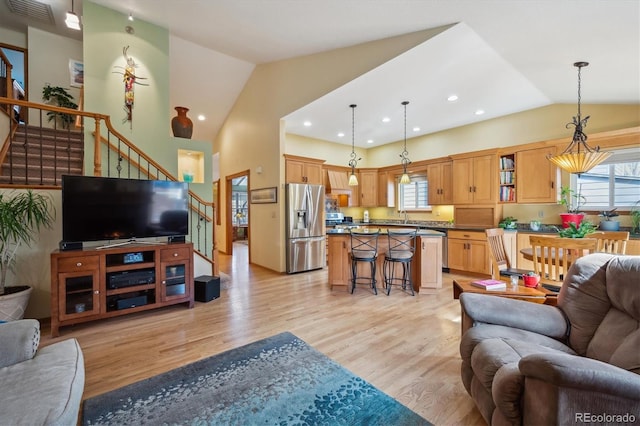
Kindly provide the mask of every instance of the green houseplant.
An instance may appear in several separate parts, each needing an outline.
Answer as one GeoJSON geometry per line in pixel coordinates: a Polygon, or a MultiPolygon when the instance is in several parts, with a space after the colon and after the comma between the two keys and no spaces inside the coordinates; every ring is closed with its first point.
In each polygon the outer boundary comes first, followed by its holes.
{"type": "Polygon", "coordinates": [[[618,231],[620,227],[620,223],[611,219],[617,217],[619,213],[615,212],[616,208],[608,211],[603,211],[598,214],[605,219],[600,222],[600,229],[604,231],[618,231]]]}
{"type": "MultiPolygon", "coordinates": [[[[72,100],[75,98],[63,88],[58,86],[51,86],[47,84],[43,87],[42,97],[44,101],[60,107],[72,109],[77,109],[78,105],[72,100]]],[[[51,111],[47,112],[48,121],[58,120],[63,129],[68,129],[75,120],[74,115],[51,111]]]]}
{"type": "Polygon", "coordinates": [[[566,209],[566,213],[561,213],[560,215],[562,222],[562,226],[568,229],[569,223],[580,224],[583,218],[583,214],[580,212],[580,208],[587,202],[586,197],[582,196],[579,191],[576,191],[567,186],[561,187],[559,204],[563,205],[566,209]]]}
{"type": "Polygon", "coordinates": [[[568,227],[560,229],[556,228],[560,237],[567,238],[584,238],[588,234],[592,233],[596,231],[596,226],[592,223],[588,221],[581,221],[579,225],[577,225],[573,222],[568,222],[568,227]]]}
{"type": "Polygon", "coordinates": [[[507,216],[500,221],[498,225],[500,228],[509,229],[516,229],[517,225],[517,219],[513,217],[509,216],[507,216]]]}
{"type": "Polygon", "coordinates": [[[47,194],[41,193],[36,193],[31,190],[23,192],[14,191],[0,193],[0,319],[13,320],[22,318],[31,290],[29,286],[18,286],[8,287],[7,282],[8,271],[14,267],[17,253],[20,246],[25,245],[29,246],[33,241],[41,228],[51,228],[54,222],[55,210],[51,197],[47,194]]]}
{"type": "Polygon", "coordinates": [[[634,233],[640,233],[640,201],[636,201],[630,212],[630,215],[632,227],[631,232],[634,233]]]}

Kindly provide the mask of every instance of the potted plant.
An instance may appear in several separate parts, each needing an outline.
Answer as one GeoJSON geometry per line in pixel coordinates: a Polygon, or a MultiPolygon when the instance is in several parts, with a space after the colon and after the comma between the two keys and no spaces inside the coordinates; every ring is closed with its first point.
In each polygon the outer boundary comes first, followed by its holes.
{"type": "Polygon", "coordinates": [[[528,287],[533,288],[537,287],[539,282],[540,282],[540,276],[534,272],[530,271],[523,275],[523,281],[525,286],[528,287]]]}
{"type": "Polygon", "coordinates": [[[570,187],[564,186],[561,188],[559,204],[563,205],[567,209],[566,213],[561,213],[560,215],[562,222],[562,226],[568,229],[569,223],[580,224],[584,216],[580,211],[580,209],[586,202],[586,198],[578,192],[573,190],[570,187]]]}
{"type": "Polygon", "coordinates": [[[22,318],[32,289],[25,285],[11,287],[7,285],[7,273],[15,264],[16,255],[19,248],[24,244],[28,246],[32,243],[41,228],[51,228],[54,222],[55,211],[51,197],[47,194],[41,193],[34,193],[31,189],[24,192],[17,191],[0,193],[0,320],[14,320],[22,318]]]}
{"type": "Polygon", "coordinates": [[[640,201],[637,201],[634,205],[630,212],[630,216],[632,225],[631,233],[640,233],[640,201]]]}
{"type": "Polygon", "coordinates": [[[604,231],[618,231],[620,227],[620,222],[612,220],[613,217],[617,217],[618,215],[615,208],[608,211],[604,211],[600,212],[599,216],[604,218],[604,220],[600,222],[600,229],[604,231]]]}
{"type": "Polygon", "coordinates": [[[500,221],[498,225],[500,228],[509,229],[516,229],[517,225],[517,219],[513,217],[509,216],[504,218],[500,221]]]}
{"type": "Polygon", "coordinates": [[[556,228],[560,237],[567,238],[584,238],[588,234],[592,233],[596,231],[596,226],[588,221],[581,221],[579,225],[577,225],[573,222],[568,222],[568,227],[560,229],[556,228]]]}
{"type": "MultiPolygon", "coordinates": [[[[72,109],[77,109],[78,105],[73,101],[74,99],[72,95],[67,92],[64,88],[57,86],[51,86],[47,84],[43,87],[42,97],[44,101],[60,107],[72,109]]],[[[63,129],[68,129],[75,120],[74,116],[70,114],[60,113],[61,112],[47,111],[48,121],[52,121],[57,119],[62,126],[63,129]]]]}

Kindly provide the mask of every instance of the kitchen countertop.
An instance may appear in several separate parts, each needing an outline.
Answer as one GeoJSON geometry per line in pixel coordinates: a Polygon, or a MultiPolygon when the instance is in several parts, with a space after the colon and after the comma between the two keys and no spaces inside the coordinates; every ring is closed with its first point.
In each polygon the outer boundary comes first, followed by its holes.
{"type": "MultiPolygon", "coordinates": [[[[417,229],[417,235],[421,237],[445,237],[446,233],[431,229],[417,229]]],[[[339,229],[327,229],[326,232],[327,235],[337,235],[350,234],[351,229],[359,229],[357,228],[341,228],[339,229]]],[[[381,229],[380,234],[386,235],[386,229],[381,229]]],[[[382,226],[379,224],[373,224],[373,227],[377,225],[382,226]]],[[[411,228],[411,226],[406,226],[406,228],[411,228]]],[[[372,224],[367,225],[371,226],[372,224]]],[[[365,230],[368,228],[364,228],[365,230]]]]}

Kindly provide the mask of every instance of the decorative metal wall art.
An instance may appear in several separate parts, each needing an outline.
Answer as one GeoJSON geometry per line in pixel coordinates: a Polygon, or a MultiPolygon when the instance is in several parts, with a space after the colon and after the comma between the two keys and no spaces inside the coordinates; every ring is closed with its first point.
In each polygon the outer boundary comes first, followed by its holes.
{"type": "Polygon", "coordinates": [[[136,80],[145,80],[147,79],[136,75],[135,70],[138,66],[132,57],[126,55],[130,46],[123,47],[123,53],[126,63],[126,67],[116,66],[114,68],[122,69],[124,71],[114,71],[114,73],[122,73],[124,85],[124,108],[126,115],[122,122],[124,123],[128,121],[131,128],[132,124],[132,112],[135,98],[134,89],[134,85],[136,84],[144,86],[148,86],[148,84],[142,83],[136,80]]]}

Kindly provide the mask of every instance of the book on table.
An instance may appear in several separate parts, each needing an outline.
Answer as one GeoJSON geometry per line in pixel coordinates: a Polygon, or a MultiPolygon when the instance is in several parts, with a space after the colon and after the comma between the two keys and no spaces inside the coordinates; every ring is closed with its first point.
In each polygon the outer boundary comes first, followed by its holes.
{"type": "Polygon", "coordinates": [[[491,279],[486,279],[482,280],[478,280],[472,281],[471,285],[476,286],[474,287],[482,288],[486,290],[506,290],[506,283],[503,281],[491,279]]]}

